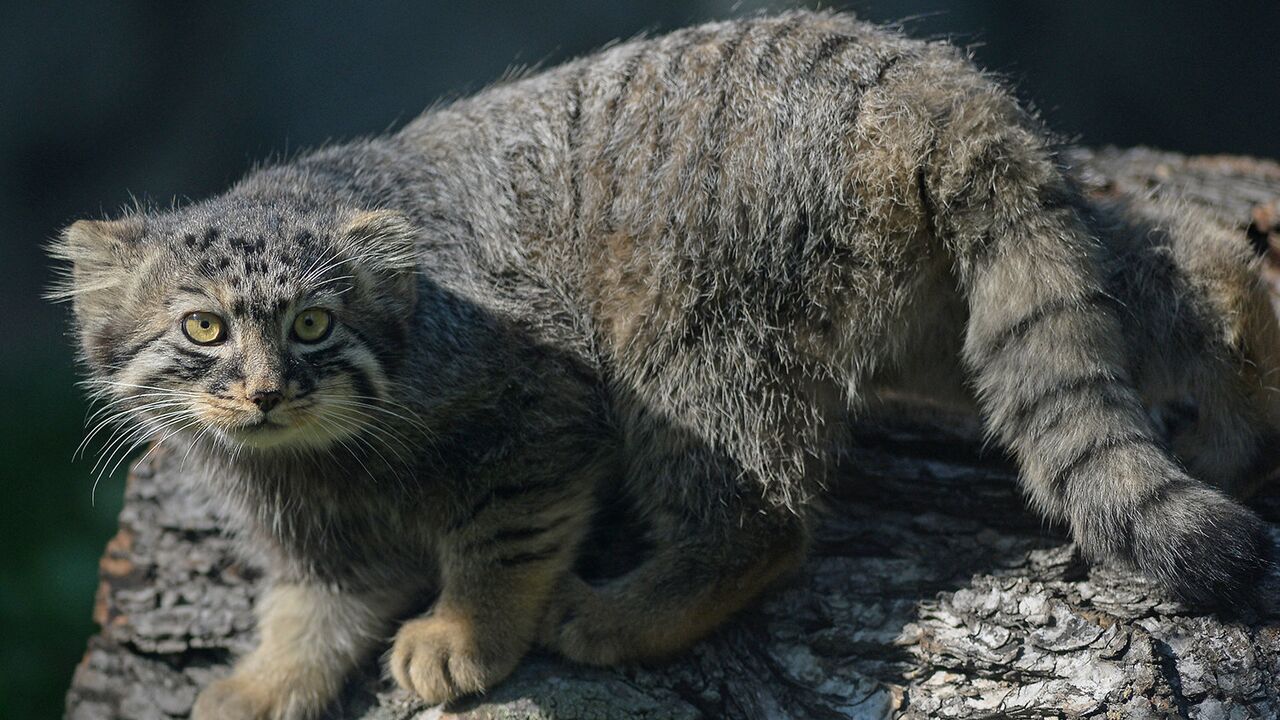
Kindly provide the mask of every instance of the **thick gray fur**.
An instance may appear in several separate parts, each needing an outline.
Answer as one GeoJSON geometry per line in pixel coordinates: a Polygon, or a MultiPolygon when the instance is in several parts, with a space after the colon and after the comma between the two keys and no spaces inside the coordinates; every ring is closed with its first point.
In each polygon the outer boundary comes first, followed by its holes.
{"type": "MultiPolygon", "coordinates": [[[[168,442],[188,443],[249,549],[269,556],[283,586],[322,586],[369,610],[368,634],[443,588],[434,613],[473,644],[402,631],[392,663],[397,679],[430,698],[447,699],[497,682],[536,639],[576,660],[601,664],[662,656],[686,647],[797,562],[850,412],[873,412],[883,397],[905,393],[972,405],[1019,465],[1028,497],[1048,517],[1063,521],[1090,557],[1125,560],[1193,601],[1241,602],[1262,566],[1259,520],[1230,496],[1259,474],[1280,424],[1276,385],[1280,342],[1247,242],[1173,207],[1151,218],[1087,206],[1059,167],[1050,138],[1002,87],[949,44],[916,41],[840,14],[795,13],[707,25],[627,43],[429,112],[394,134],[329,148],[251,174],[222,196],[181,209],[71,230],[56,251],[75,264],[68,287],[91,376],[128,408],[138,390],[107,383],[217,392],[253,376],[253,358],[280,357],[277,381],[353,378],[382,424],[346,443],[289,452],[243,448],[196,422],[168,442]],[[343,288],[333,349],[320,360],[301,360],[274,339],[254,356],[237,345],[212,361],[183,357],[170,313],[175,286],[223,283],[233,297],[222,309],[234,327],[255,324],[268,339],[297,299],[320,287],[343,288]],[[650,552],[638,568],[592,587],[568,572],[594,507],[619,498],[647,526],[650,552]],[[545,568],[517,623],[497,566],[545,568]],[[408,647],[453,647],[423,665],[408,647]],[[486,588],[443,607],[454,584],[486,588]],[[320,257],[341,262],[301,282],[320,257]],[[454,617],[487,618],[480,629],[454,617]]],[[[334,681],[318,682],[307,699],[263,701],[265,681],[243,680],[202,698],[207,716],[239,707],[245,717],[305,717],[324,705],[334,681]]],[[[376,644],[356,642],[337,674],[376,644]]]]}

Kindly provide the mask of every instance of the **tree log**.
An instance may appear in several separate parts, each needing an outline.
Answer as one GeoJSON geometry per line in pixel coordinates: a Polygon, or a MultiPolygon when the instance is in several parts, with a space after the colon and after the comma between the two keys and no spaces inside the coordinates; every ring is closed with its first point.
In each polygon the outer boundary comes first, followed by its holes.
{"type": "MultiPolygon", "coordinates": [[[[983,453],[973,422],[939,415],[932,424],[861,427],[855,449],[857,477],[843,475],[804,570],[687,654],[665,665],[604,670],[578,667],[544,654],[533,653],[511,678],[486,695],[446,708],[429,708],[385,679],[374,659],[352,680],[332,717],[390,720],[460,716],[467,718],[884,718],[1099,717],[1280,718],[1280,610],[1275,607],[1227,620],[1174,603],[1143,579],[1117,568],[1085,565],[1061,529],[1048,526],[1024,505],[1009,464],[996,452],[983,453]]],[[[101,625],[74,677],[66,704],[69,719],[185,717],[198,691],[254,642],[252,610],[261,571],[238,560],[183,470],[180,454],[157,452],[133,468],[118,530],[103,554],[95,620],[101,625]]],[[[1067,157],[1091,194],[1143,201],[1170,193],[1209,210],[1280,252],[1280,164],[1234,157],[1187,157],[1144,150],[1073,150],[1067,157]]],[[[1280,482],[1251,502],[1270,522],[1273,539],[1280,542],[1280,482]]],[[[1274,570],[1267,581],[1271,597],[1280,598],[1280,579],[1274,570]]]]}

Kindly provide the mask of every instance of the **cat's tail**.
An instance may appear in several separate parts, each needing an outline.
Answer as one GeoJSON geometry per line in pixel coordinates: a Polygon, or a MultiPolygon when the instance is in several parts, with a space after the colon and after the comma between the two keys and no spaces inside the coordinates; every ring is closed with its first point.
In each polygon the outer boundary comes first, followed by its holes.
{"type": "Polygon", "coordinates": [[[1163,447],[1128,375],[1126,343],[1117,314],[1124,311],[1104,290],[1101,247],[1082,219],[1080,196],[1065,177],[1042,133],[1007,94],[994,85],[973,88],[938,111],[934,148],[921,179],[921,193],[938,235],[950,250],[970,312],[963,352],[991,435],[1015,454],[1028,495],[1045,514],[1066,520],[1077,542],[1090,556],[1123,558],[1191,601],[1233,602],[1246,596],[1263,568],[1264,526],[1253,513],[1219,491],[1187,475],[1163,447]]]}

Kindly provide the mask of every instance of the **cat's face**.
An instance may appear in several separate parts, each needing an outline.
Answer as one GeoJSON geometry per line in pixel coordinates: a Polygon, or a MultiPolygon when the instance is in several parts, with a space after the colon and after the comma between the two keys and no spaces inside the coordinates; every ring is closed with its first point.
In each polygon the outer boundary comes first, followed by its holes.
{"type": "Polygon", "coordinates": [[[137,440],[157,440],[171,434],[200,434],[236,450],[321,449],[362,433],[377,432],[393,414],[396,376],[414,311],[413,230],[401,216],[387,212],[300,211],[262,203],[222,199],[165,215],[108,222],[78,222],[66,231],[53,252],[73,264],[62,292],[74,301],[77,335],[91,374],[89,385],[107,402],[97,420],[122,427],[137,440]]]}

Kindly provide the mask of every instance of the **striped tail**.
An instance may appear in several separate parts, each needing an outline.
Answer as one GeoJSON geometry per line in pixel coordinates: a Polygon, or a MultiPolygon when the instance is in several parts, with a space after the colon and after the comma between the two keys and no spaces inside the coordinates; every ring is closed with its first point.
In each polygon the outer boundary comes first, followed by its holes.
{"type": "Polygon", "coordinates": [[[932,208],[936,229],[953,254],[958,276],[970,310],[963,351],[991,434],[1015,454],[1028,495],[1043,513],[1067,521],[1076,540],[1091,557],[1124,559],[1192,602],[1231,602],[1243,597],[1262,570],[1263,524],[1249,510],[1218,491],[1188,476],[1162,446],[1127,372],[1127,351],[1115,302],[1104,291],[1099,244],[1082,221],[1080,198],[1055,162],[1046,142],[1008,97],[993,87],[950,107],[939,124],[936,150],[922,184],[922,195],[932,208]]]}

